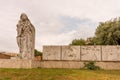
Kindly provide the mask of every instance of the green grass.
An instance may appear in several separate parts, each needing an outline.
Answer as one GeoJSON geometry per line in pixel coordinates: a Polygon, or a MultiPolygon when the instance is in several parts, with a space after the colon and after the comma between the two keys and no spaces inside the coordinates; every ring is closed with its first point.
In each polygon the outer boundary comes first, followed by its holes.
{"type": "Polygon", "coordinates": [[[86,70],[72,69],[0,69],[0,80],[120,80],[120,69],[119,71],[115,70],[117,71],[113,70],[98,70],[94,71],[90,70],[86,70]]]}

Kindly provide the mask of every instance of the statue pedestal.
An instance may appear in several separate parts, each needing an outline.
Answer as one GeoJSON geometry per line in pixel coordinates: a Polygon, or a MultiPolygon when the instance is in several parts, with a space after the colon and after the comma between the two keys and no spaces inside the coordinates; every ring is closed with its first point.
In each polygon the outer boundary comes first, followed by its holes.
{"type": "Polygon", "coordinates": [[[25,60],[21,59],[0,59],[0,68],[36,68],[40,67],[40,61],[34,60],[27,60],[23,59],[25,60]]]}

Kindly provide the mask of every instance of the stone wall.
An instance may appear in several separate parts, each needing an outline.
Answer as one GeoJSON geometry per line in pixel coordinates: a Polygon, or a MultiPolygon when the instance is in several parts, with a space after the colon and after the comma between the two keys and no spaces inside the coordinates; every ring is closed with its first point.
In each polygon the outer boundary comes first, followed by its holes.
{"type": "Polygon", "coordinates": [[[120,46],[57,46],[58,47],[54,46],[44,46],[43,55],[43,61],[41,63],[41,68],[75,68],[80,69],[78,68],[83,68],[84,64],[84,62],[95,61],[97,66],[101,67],[103,69],[107,69],[105,70],[110,69],[117,70],[119,69],[120,71],[120,46]],[[59,49],[57,48],[59,47],[59,49]]]}
{"type": "Polygon", "coordinates": [[[81,61],[120,61],[120,46],[44,46],[43,49],[43,60],[66,60],[81,61]]]}
{"type": "MultiPolygon", "coordinates": [[[[84,62],[88,63],[86,62],[88,61],[41,61],[41,68],[72,68],[79,69],[84,67],[84,62]]],[[[110,70],[120,70],[120,62],[113,62],[115,61],[112,62],[108,61],[110,62],[106,61],[102,62],[97,61],[95,64],[95,65],[100,67],[101,69],[110,70]]]]}
{"type": "Polygon", "coordinates": [[[80,60],[80,53],[79,55],[80,51],[80,47],[78,46],[62,46],[62,52],[61,50],[62,54],[61,52],[62,56],[61,54],[62,60],[80,60]]]}
{"type": "Polygon", "coordinates": [[[97,66],[102,67],[100,68],[104,69],[108,70],[106,69],[120,70],[120,46],[44,46],[43,49],[43,59],[42,61],[32,60],[15,59],[11,60],[13,59],[0,59],[0,68],[39,68],[37,67],[42,68],[77,68],[75,69],[83,68],[84,64],[84,62],[95,61],[97,66]]]}
{"type": "MultiPolygon", "coordinates": [[[[89,62],[87,61],[74,61],[70,60],[62,61],[64,60],[58,61],[52,60],[54,61],[50,60],[49,61],[45,60],[41,61],[31,60],[18,60],[4,59],[0,59],[0,68],[72,68],[79,69],[84,67],[84,62],[89,62]]],[[[108,70],[120,70],[120,62],[118,61],[98,61],[94,64],[96,65],[103,69],[108,70]]]]}
{"type": "Polygon", "coordinates": [[[101,46],[81,46],[81,54],[80,52],[81,56],[81,60],[86,61],[101,61],[101,46]]]}
{"type": "Polygon", "coordinates": [[[120,46],[102,46],[102,61],[120,61],[120,46]]]}
{"type": "Polygon", "coordinates": [[[36,68],[41,66],[40,63],[41,65],[40,61],[30,60],[25,60],[19,59],[19,60],[5,59],[0,59],[0,68],[36,68]]]}
{"type": "Polygon", "coordinates": [[[61,46],[44,46],[43,49],[44,55],[43,56],[44,60],[61,60],[61,46]]]}

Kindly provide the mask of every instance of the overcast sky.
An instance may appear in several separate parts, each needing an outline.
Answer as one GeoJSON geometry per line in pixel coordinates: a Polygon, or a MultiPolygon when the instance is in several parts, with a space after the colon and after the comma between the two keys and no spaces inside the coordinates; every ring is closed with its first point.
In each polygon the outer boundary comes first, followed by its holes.
{"type": "Polygon", "coordinates": [[[16,25],[18,22],[20,14],[23,12],[27,14],[30,20],[35,27],[36,29],[36,49],[41,50],[43,45],[68,45],[73,39],[80,38],[85,38],[93,36],[96,28],[98,26],[99,22],[103,22],[112,18],[119,17],[120,17],[120,0],[0,0],[0,51],[14,52],[18,52],[18,47],[16,41],[17,32],[16,31],[16,25]]]}

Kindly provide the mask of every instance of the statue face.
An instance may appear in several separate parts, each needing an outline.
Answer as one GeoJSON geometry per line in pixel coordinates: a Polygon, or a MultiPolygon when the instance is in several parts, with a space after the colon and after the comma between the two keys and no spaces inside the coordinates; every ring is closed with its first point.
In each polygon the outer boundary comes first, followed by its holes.
{"type": "Polygon", "coordinates": [[[28,20],[28,18],[26,14],[24,13],[22,13],[20,17],[21,20],[23,21],[28,20]]]}

